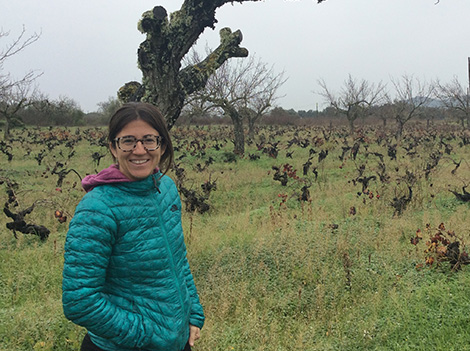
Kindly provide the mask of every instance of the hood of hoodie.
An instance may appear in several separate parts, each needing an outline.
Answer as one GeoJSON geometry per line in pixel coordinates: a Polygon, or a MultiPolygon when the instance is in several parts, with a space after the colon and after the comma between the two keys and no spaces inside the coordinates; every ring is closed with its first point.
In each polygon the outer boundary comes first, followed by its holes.
{"type": "MultiPolygon", "coordinates": [[[[125,176],[119,169],[118,165],[114,164],[96,174],[92,174],[87,176],[83,178],[82,183],[82,187],[87,193],[97,186],[106,184],[130,182],[134,181],[125,176]]],[[[153,172],[154,175],[159,172],[158,167],[153,172]]]]}

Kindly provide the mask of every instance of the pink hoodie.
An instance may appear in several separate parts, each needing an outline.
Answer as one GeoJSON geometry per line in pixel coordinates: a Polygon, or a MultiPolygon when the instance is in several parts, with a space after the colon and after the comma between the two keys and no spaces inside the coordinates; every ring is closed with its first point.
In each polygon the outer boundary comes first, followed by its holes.
{"type": "MultiPolygon", "coordinates": [[[[82,181],[82,186],[86,192],[90,191],[95,187],[99,185],[115,183],[126,182],[130,182],[134,181],[125,176],[119,169],[118,165],[114,164],[96,174],[92,174],[85,177],[82,181]]],[[[154,174],[160,172],[157,167],[153,172],[154,174]]]]}

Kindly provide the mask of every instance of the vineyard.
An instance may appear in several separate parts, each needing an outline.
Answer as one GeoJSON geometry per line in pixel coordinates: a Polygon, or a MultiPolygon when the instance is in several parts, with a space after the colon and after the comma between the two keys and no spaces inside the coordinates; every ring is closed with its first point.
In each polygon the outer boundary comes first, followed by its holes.
{"type": "MultiPolygon", "coordinates": [[[[401,140],[396,140],[394,132],[381,126],[362,127],[351,136],[348,128],[325,126],[258,126],[254,140],[248,140],[243,158],[233,153],[232,128],[227,126],[179,127],[172,130],[176,164],[169,173],[179,188],[184,207],[183,222],[191,267],[206,315],[206,324],[195,350],[470,350],[470,295],[468,291],[470,254],[470,132],[450,123],[428,126],[418,123],[408,125],[401,140]]],[[[112,160],[107,150],[106,131],[99,128],[36,128],[12,129],[12,139],[0,141],[0,191],[3,209],[0,222],[0,350],[78,350],[85,331],[66,320],[61,312],[61,279],[65,236],[76,205],[84,194],[79,183],[83,177],[107,167],[112,160]]]]}

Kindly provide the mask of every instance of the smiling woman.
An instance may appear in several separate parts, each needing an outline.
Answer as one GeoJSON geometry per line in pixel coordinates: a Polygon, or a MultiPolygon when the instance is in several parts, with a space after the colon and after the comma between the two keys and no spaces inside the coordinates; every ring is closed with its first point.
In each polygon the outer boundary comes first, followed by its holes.
{"type": "Polygon", "coordinates": [[[140,119],[131,122],[125,126],[111,144],[110,149],[113,156],[117,161],[121,172],[131,180],[137,180],[145,178],[150,175],[155,168],[159,165],[162,154],[164,154],[166,149],[164,144],[161,148],[159,143],[161,139],[159,132],[146,122],[140,119]]]}
{"type": "Polygon", "coordinates": [[[119,167],[119,170],[129,177],[124,168],[129,161],[129,158],[135,161],[139,159],[151,159],[152,171],[156,166],[164,167],[165,174],[173,161],[173,149],[170,136],[166,127],[166,122],[158,109],[152,105],[141,103],[130,103],[117,110],[110,120],[108,133],[109,147],[114,159],[119,167]]]}
{"type": "Polygon", "coordinates": [[[173,146],[163,117],[156,107],[143,103],[130,103],[122,106],[111,118],[109,126],[109,147],[116,163],[98,174],[85,177],[82,184],[87,193],[77,207],[66,237],[63,279],[63,305],[65,317],[89,330],[80,350],[166,350],[175,351],[188,350],[199,337],[204,321],[204,315],[187,259],[181,221],[181,203],[175,183],[165,174],[173,161],[173,146]]]}

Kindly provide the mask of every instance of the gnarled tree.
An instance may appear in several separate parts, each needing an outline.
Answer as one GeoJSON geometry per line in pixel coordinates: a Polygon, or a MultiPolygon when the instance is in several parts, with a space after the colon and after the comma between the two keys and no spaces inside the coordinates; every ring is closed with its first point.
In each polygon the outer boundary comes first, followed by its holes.
{"type": "MultiPolygon", "coordinates": [[[[207,27],[214,28],[216,22],[215,13],[217,8],[231,1],[227,0],[208,0],[198,1],[186,0],[179,11],[172,13],[169,19],[166,10],[161,6],[154,7],[152,11],[148,11],[144,13],[138,25],[139,30],[147,36],[138,49],[138,63],[143,75],[142,84],[134,82],[129,83],[120,89],[118,95],[122,101],[139,100],[148,102],[158,106],[166,118],[169,129],[173,126],[180,114],[186,96],[204,87],[210,75],[214,72],[228,59],[232,57],[248,57],[248,50],[239,46],[242,40],[242,34],[239,30],[234,32],[227,28],[223,28],[220,32],[220,45],[204,60],[196,64],[182,68],[182,60],[202,33],[207,27]]],[[[259,0],[238,0],[238,2],[259,0]]]]}
{"type": "MultiPolygon", "coordinates": [[[[141,32],[146,34],[146,40],[141,43],[138,52],[138,64],[143,74],[142,83],[130,82],[123,86],[117,94],[122,102],[142,100],[158,106],[166,118],[168,126],[172,127],[178,118],[187,96],[205,86],[208,78],[228,59],[234,57],[248,57],[248,50],[240,46],[242,39],[242,33],[238,30],[233,32],[228,28],[223,28],[220,32],[220,45],[203,60],[196,64],[182,68],[182,60],[199,37],[206,28],[214,28],[216,23],[215,13],[218,8],[228,3],[256,2],[261,0],[185,0],[180,10],[173,12],[169,18],[166,10],[161,6],[156,6],[150,11],[144,13],[138,27],[141,32]]],[[[316,0],[319,4],[325,0],[316,0]]]]}

